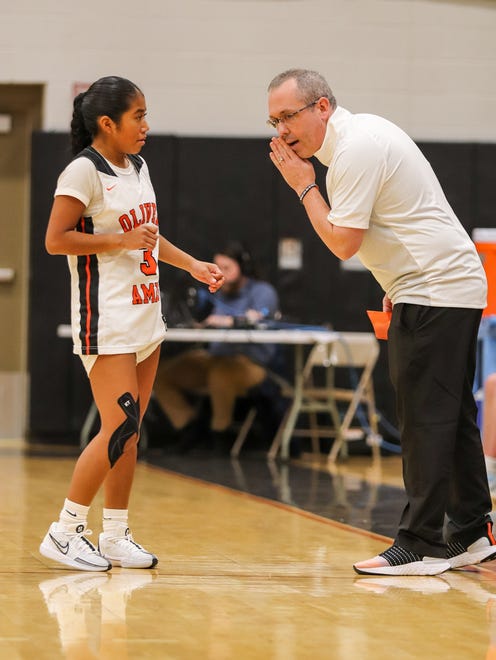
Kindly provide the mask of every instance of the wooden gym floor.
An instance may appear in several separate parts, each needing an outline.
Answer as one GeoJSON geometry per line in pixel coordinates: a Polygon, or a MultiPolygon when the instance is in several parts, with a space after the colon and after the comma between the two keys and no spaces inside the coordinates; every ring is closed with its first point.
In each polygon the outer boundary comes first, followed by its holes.
{"type": "MultiPolygon", "coordinates": [[[[38,554],[38,546],[50,523],[57,517],[74,464],[74,449],[51,454],[47,448],[25,447],[21,441],[0,440],[0,507],[2,563],[0,570],[0,659],[167,659],[252,660],[434,658],[473,659],[496,658],[496,562],[432,577],[360,577],[353,573],[352,563],[383,550],[393,535],[403,500],[399,457],[387,456],[374,463],[370,457],[354,456],[329,472],[324,463],[303,460],[271,464],[248,452],[239,461],[205,456],[165,457],[151,450],[138,464],[131,513],[134,538],[159,556],[159,564],[154,570],[127,570],[116,568],[105,574],[76,572],[53,565],[38,554]]],[[[100,528],[101,501],[97,498],[89,521],[96,538],[100,528]]]]}

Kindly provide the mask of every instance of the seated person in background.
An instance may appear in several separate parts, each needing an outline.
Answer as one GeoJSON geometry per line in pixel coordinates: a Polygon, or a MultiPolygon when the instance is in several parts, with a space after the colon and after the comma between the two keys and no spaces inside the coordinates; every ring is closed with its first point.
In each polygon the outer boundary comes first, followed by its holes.
{"type": "MultiPolygon", "coordinates": [[[[214,342],[206,348],[192,349],[160,362],[155,383],[155,397],[181,438],[176,447],[178,452],[185,452],[194,444],[203,440],[196,424],[197,410],[191,402],[190,393],[206,392],[210,398],[211,408],[210,432],[214,447],[219,451],[227,451],[235,438],[231,428],[236,397],[247,395],[250,389],[261,385],[266,380],[266,368],[274,358],[277,348],[274,344],[245,344],[214,342]]],[[[215,254],[213,260],[223,272],[225,279],[224,287],[210,298],[211,309],[208,315],[201,323],[202,327],[230,328],[251,326],[265,318],[274,318],[279,309],[278,296],[273,286],[266,282],[254,278],[250,254],[241,243],[231,242],[222,250],[215,254]]]]}
{"type": "Polygon", "coordinates": [[[482,439],[487,471],[489,488],[493,499],[496,499],[496,373],[492,373],[486,379],[484,385],[484,399],[482,421],[482,439]]]}

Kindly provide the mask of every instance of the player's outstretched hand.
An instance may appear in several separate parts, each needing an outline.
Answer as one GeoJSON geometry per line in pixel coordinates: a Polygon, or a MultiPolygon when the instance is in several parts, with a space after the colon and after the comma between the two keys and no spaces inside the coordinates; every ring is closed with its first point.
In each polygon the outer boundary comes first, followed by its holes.
{"type": "Polygon", "coordinates": [[[216,264],[202,261],[194,260],[190,273],[197,280],[208,285],[208,288],[211,293],[215,293],[224,283],[224,276],[222,272],[216,264]]]}

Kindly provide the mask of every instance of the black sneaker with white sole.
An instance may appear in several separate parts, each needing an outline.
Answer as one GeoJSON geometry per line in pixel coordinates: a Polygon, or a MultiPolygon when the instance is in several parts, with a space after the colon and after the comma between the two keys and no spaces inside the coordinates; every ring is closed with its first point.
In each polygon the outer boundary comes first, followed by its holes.
{"type": "Polygon", "coordinates": [[[353,567],[356,572],[360,574],[389,575],[436,575],[442,573],[450,568],[448,560],[443,558],[424,556],[413,552],[397,545],[393,545],[382,553],[368,560],[356,563],[353,567]]]}
{"type": "Polygon", "coordinates": [[[471,544],[467,544],[460,541],[452,540],[448,542],[447,551],[447,558],[452,569],[480,563],[494,559],[496,559],[496,540],[493,535],[492,530],[492,523],[488,521],[485,533],[471,544]]]}

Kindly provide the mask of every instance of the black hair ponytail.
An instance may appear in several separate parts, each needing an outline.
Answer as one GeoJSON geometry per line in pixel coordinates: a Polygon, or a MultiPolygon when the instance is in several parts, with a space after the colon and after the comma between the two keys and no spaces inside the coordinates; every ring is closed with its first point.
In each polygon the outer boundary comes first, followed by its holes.
{"type": "Polygon", "coordinates": [[[82,105],[86,92],[82,92],[75,97],[73,107],[73,114],[71,124],[71,146],[73,155],[78,154],[83,149],[91,144],[92,140],[92,136],[86,128],[82,111],[82,105]]]}

